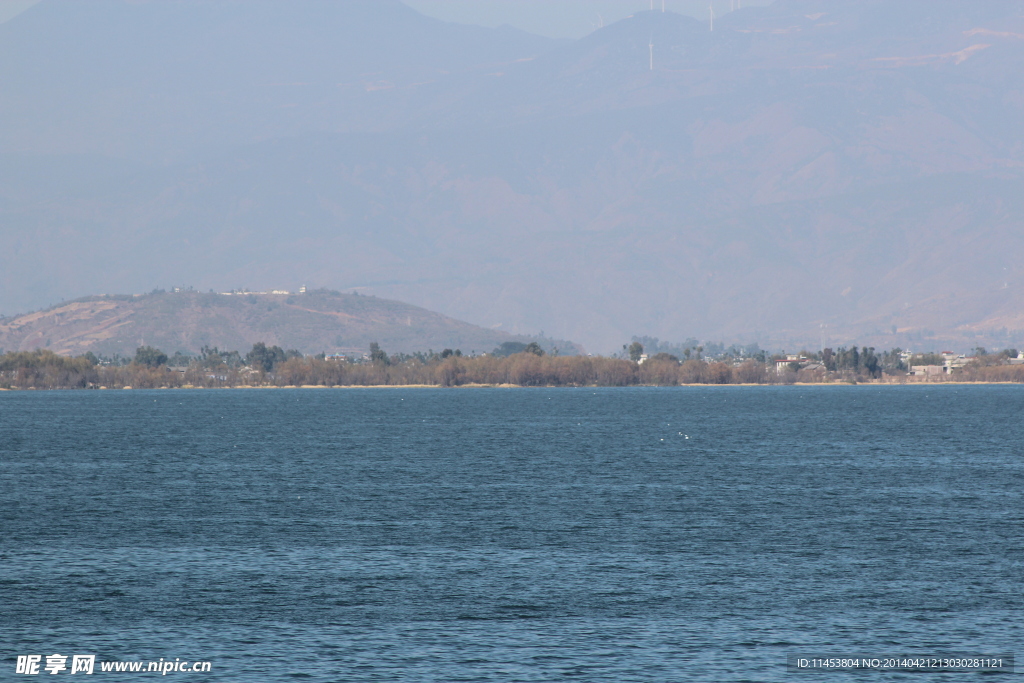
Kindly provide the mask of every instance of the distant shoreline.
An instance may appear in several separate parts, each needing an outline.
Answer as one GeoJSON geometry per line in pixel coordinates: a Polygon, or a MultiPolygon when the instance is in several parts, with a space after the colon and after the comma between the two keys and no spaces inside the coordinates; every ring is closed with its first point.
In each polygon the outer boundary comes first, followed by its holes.
{"type": "Polygon", "coordinates": [[[895,351],[880,357],[868,348],[862,354],[846,349],[797,370],[792,367],[801,363],[784,359],[711,360],[693,359],[682,361],[667,353],[632,361],[616,357],[550,355],[534,343],[508,355],[465,356],[456,351],[390,358],[374,343],[369,358],[356,360],[321,356],[307,356],[258,343],[245,357],[233,351],[226,358],[216,351],[199,358],[169,358],[155,347],[141,347],[131,362],[102,362],[94,356],[65,357],[49,351],[13,352],[0,356],[0,387],[13,389],[238,388],[256,387],[325,388],[462,387],[466,388],[682,386],[751,385],[843,385],[1024,383],[1024,362],[1016,361],[1016,349],[976,358],[941,374],[886,372],[884,363],[896,363],[895,351]]]}
{"type": "Polygon", "coordinates": [[[684,388],[773,387],[897,387],[986,386],[1011,385],[1021,387],[1021,382],[967,381],[915,382],[850,382],[771,384],[760,384],[752,383],[708,384],[700,383],[669,385],[636,385],[622,386],[588,385],[575,386],[563,385],[550,385],[532,386],[508,384],[466,384],[447,387],[435,384],[345,385],[281,385],[244,385],[224,387],[185,386],[145,388],[124,387],[64,388],[0,388],[0,392],[74,391],[79,392],[104,391],[171,391],[192,390],[215,391],[238,390],[356,390],[379,389],[551,389],[621,389],[654,388],[661,389],[684,388]]]}

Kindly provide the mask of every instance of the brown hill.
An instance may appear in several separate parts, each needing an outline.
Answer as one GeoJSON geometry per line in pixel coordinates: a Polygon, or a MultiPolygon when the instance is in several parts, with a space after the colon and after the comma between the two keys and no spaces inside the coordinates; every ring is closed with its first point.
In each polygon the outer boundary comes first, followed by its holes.
{"type": "MultiPolygon", "coordinates": [[[[257,341],[310,353],[363,353],[374,340],[389,352],[409,352],[447,348],[486,352],[507,341],[530,339],[482,328],[405,303],[368,296],[320,290],[302,294],[247,293],[230,295],[189,291],[81,298],[41,311],[0,320],[0,348],[8,351],[46,348],[62,354],[78,355],[89,351],[104,355],[132,355],[140,345],[150,345],[168,352],[196,353],[204,346],[245,352],[257,341]]],[[[562,350],[574,350],[571,344],[562,343],[562,350]]]]}

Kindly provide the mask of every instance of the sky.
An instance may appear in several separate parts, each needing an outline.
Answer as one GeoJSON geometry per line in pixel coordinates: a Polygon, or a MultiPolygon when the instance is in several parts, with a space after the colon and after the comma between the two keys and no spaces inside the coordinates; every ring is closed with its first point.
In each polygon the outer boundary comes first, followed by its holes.
{"type": "MultiPolygon", "coordinates": [[[[591,32],[603,23],[608,24],[621,19],[635,12],[651,9],[652,0],[404,0],[406,4],[426,15],[452,22],[496,26],[507,24],[536,34],[557,38],[579,38],[591,32]]],[[[660,9],[663,2],[667,10],[704,18],[708,16],[709,4],[706,0],[653,0],[656,9],[660,9]]],[[[0,0],[0,23],[8,20],[40,0],[0,0]]],[[[714,0],[715,13],[719,15],[740,4],[747,6],[770,4],[770,0],[714,0]]]]}

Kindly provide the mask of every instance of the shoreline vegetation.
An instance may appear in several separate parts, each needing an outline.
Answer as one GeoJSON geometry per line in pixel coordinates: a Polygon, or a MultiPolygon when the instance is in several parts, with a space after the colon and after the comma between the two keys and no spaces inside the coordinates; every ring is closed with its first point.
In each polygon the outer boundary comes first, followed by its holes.
{"type": "Polygon", "coordinates": [[[649,358],[624,358],[593,356],[558,356],[545,354],[535,343],[511,350],[516,352],[466,356],[451,350],[390,357],[374,343],[368,354],[358,358],[319,355],[308,356],[259,343],[244,358],[237,352],[220,353],[217,349],[204,349],[200,356],[169,356],[152,347],[140,347],[133,359],[100,359],[90,353],[73,358],[44,350],[0,354],[0,390],[215,388],[528,387],[580,387],[782,385],[1024,383],[1024,365],[1010,361],[1017,358],[1016,350],[995,354],[979,353],[969,362],[945,374],[912,375],[896,361],[897,351],[876,356],[873,349],[824,351],[822,362],[786,363],[784,357],[681,359],[665,353],[649,358]]]}

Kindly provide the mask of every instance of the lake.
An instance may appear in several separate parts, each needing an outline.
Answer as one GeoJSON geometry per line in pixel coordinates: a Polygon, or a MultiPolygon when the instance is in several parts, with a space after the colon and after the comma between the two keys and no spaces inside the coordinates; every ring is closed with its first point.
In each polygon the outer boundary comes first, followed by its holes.
{"type": "MultiPolygon", "coordinates": [[[[209,661],[211,673],[170,672],[167,680],[256,681],[818,681],[823,675],[787,671],[789,655],[1005,654],[1024,640],[1024,386],[798,386],[595,389],[419,389],[0,392],[0,680],[13,679],[18,655],[68,655],[94,654],[100,681],[138,680],[146,674],[99,672],[103,661],[209,661]]],[[[910,673],[874,672],[870,681],[921,680],[910,673]]],[[[828,680],[865,680],[864,673],[829,673],[828,680]]],[[[964,680],[963,674],[940,674],[928,680],[964,680]]]]}

